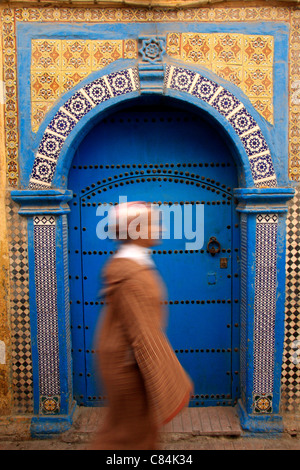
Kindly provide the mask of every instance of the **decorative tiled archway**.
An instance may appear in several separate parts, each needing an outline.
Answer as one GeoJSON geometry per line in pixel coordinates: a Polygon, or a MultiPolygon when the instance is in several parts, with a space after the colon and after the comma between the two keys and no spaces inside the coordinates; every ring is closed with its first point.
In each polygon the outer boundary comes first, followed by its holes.
{"type": "Polygon", "coordinates": [[[240,349],[241,365],[241,387],[242,395],[239,406],[244,428],[254,431],[281,430],[281,421],[279,413],[280,395],[280,374],[283,339],[285,272],[284,247],[286,202],[294,192],[289,188],[279,188],[269,144],[258,122],[250,111],[251,107],[228,89],[215,78],[211,78],[203,71],[192,70],[174,62],[163,64],[161,49],[157,60],[118,70],[99,76],[75,91],[59,108],[46,127],[39,142],[27,190],[12,192],[12,197],[22,205],[20,213],[28,216],[29,248],[32,331],[38,338],[34,351],[36,381],[35,396],[35,410],[36,416],[33,420],[33,433],[59,432],[69,425],[74,407],[72,396],[72,376],[70,355],[67,228],[68,201],[73,195],[62,187],[60,175],[68,156],[70,142],[74,142],[88,121],[107,105],[145,93],[159,93],[191,103],[209,113],[222,125],[237,149],[245,177],[245,187],[235,189],[235,195],[241,203],[236,207],[241,214],[241,345],[240,349]],[[56,373],[49,374],[49,364],[56,373]]]}
{"type": "MultiPolygon", "coordinates": [[[[176,90],[187,93],[195,98],[205,102],[226,119],[231,126],[244,147],[249,160],[249,164],[253,180],[256,187],[276,187],[277,183],[270,150],[262,131],[254,118],[239,99],[222,85],[189,69],[170,65],[166,67],[165,80],[165,90],[176,90]]],[[[86,114],[98,105],[112,98],[138,90],[140,86],[137,68],[130,68],[105,75],[89,83],[74,93],[59,109],[48,125],[40,142],[35,159],[28,188],[34,189],[51,187],[52,180],[55,172],[60,153],[66,139],[77,124],[86,114]]]]}

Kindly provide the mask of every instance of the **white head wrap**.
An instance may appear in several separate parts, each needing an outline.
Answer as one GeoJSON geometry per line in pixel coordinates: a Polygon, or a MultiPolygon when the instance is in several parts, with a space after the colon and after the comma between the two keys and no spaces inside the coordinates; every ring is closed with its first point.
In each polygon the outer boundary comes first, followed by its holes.
{"type": "Polygon", "coordinates": [[[127,240],[128,238],[134,240],[140,238],[144,239],[153,238],[159,238],[159,221],[156,220],[154,207],[148,203],[141,201],[134,201],[120,204],[111,208],[109,216],[110,216],[109,229],[112,232],[116,233],[116,237],[120,240],[127,240]],[[151,229],[149,225],[149,213],[151,213],[151,229]]]}

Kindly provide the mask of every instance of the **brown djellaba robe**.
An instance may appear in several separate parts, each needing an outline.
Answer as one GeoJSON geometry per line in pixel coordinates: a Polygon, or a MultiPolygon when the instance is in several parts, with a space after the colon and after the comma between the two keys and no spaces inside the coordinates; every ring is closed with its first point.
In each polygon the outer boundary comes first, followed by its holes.
{"type": "Polygon", "coordinates": [[[170,421],[188,402],[194,386],[179,362],[164,332],[166,317],[164,301],[165,295],[163,284],[156,270],[140,264],[128,258],[115,258],[110,261],[104,271],[104,293],[107,304],[105,313],[96,336],[96,347],[99,353],[98,364],[108,399],[108,411],[103,425],[98,432],[91,449],[119,450],[124,449],[133,450],[138,449],[145,450],[157,449],[158,430],[164,424],[170,421]]]}

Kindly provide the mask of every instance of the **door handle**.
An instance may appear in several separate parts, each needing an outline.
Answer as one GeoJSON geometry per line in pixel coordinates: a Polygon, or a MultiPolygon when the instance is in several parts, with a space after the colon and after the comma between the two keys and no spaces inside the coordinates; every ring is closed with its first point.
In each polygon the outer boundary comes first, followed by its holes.
{"type": "Polygon", "coordinates": [[[221,246],[219,242],[216,237],[212,236],[211,236],[208,242],[207,247],[208,252],[213,256],[217,253],[219,253],[221,249],[221,246]],[[216,248],[215,246],[216,244],[216,248]]]}

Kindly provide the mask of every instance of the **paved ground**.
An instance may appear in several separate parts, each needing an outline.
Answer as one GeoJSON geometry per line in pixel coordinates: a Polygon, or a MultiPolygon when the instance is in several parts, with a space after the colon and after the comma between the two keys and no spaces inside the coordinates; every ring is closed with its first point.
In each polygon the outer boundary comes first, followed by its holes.
{"type": "MultiPolygon", "coordinates": [[[[194,410],[188,409],[174,422],[166,427],[160,435],[160,450],[260,450],[300,450],[300,430],[299,421],[292,418],[285,419],[285,431],[282,435],[274,437],[269,435],[248,437],[244,435],[239,425],[238,419],[234,409],[219,408],[203,409],[194,410]]],[[[70,430],[51,439],[31,439],[29,430],[30,422],[25,416],[16,420],[0,418],[0,450],[87,450],[97,428],[103,417],[103,409],[87,408],[77,408],[74,417],[74,424],[70,430]]]]}
{"type": "MultiPolygon", "coordinates": [[[[180,436],[172,436],[172,439],[161,443],[160,449],[163,450],[249,450],[300,450],[300,439],[289,437],[261,439],[263,438],[227,437],[215,437],[203,436],[183,438],[180,436]]],[[[88,450],[89,442],[67,442],[62,438],[58,439],[21,441],[6,441],[0,442],[0,450],[88,450]]]]}

